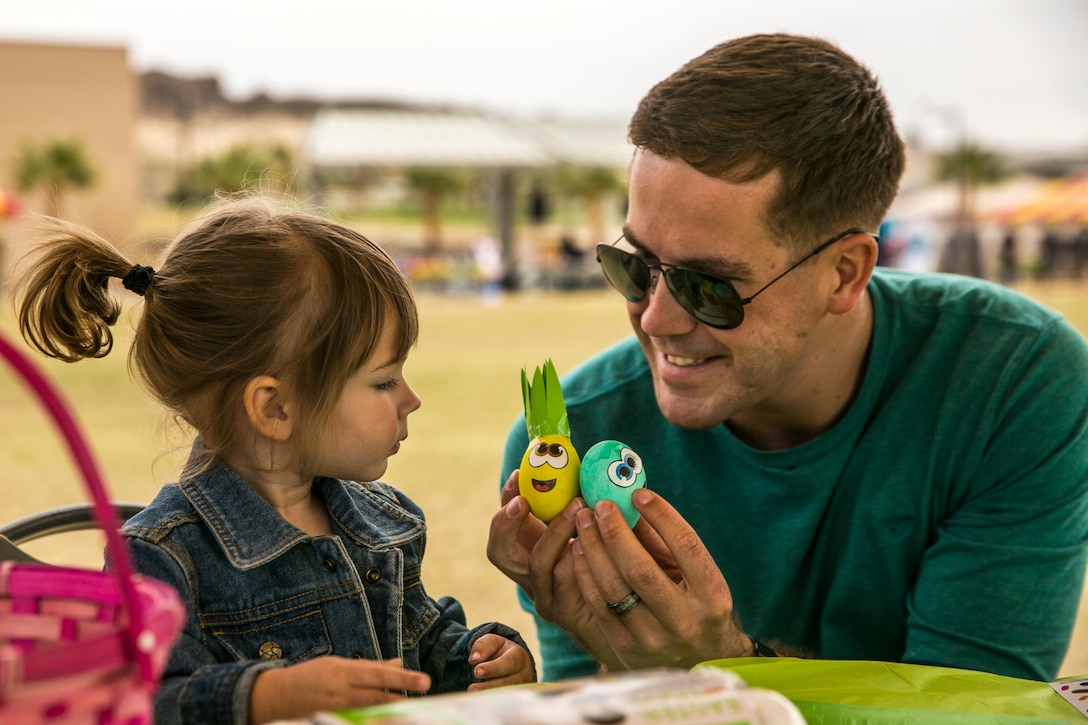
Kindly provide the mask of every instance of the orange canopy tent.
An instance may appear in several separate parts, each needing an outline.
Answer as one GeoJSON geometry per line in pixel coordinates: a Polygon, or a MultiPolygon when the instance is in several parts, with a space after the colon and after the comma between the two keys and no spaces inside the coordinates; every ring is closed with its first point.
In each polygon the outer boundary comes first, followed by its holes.
{"type": "Polygon", "coordinates": [[[1045,226],[1078,225],[1088,226],[1088,172],[1083,172],[1056,179],[1045,184],[1023,200],[998,211],[995,215],[996,220],[1007,225],[1016,226],[1028,224],[1036,224],[1045,226]]]}

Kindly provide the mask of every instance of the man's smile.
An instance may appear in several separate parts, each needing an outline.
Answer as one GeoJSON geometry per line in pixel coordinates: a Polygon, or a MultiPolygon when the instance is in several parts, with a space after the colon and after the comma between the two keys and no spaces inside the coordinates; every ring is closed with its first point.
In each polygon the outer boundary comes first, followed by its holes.
{"type": "Polygon", "coordinates": [[[682,367],[694,366],[704,362],[709,358],[691,358],[666,354],[665,359],[670,363],[682,367]]]}

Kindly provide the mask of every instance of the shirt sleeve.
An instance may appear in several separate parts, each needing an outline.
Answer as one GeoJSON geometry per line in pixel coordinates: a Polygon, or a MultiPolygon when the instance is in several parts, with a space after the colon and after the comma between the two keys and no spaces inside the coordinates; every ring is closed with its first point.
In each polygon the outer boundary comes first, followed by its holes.
{"type": "Polygon", "coordinates": [[[519,633],[509,626],[495,622],[479,625],[471,629],[467,627],[462,605],[455,599],[446,595],[435,603],[440,613],[439,617],[420,643],[422,670],[432,677],[432,686],[428,694],[436,694],[465,691],[476,680],[473,675],[473,668],[468,662],[473,644],[485,634],[493,633],[510,640],[528,652],[535,673],[535,661],[529,648],[519,633]]]}
{"type": "Polygon", "coordinates": [[[983,670],[1023,678],[1049,680],[1055,677],[1068,647],[1082,591],[1088,543],[1088,350],[1082,337],[1064,321],[1054,321],[1018,359],[1009,359],[1001,378],[993,381],[994,396],[989,406],[992,419],[973,472],[950,488],[949,514],[937,525],[934,542],[925,554],[914,589],[908,599],[908,632],[903,661],[983,670]]]}

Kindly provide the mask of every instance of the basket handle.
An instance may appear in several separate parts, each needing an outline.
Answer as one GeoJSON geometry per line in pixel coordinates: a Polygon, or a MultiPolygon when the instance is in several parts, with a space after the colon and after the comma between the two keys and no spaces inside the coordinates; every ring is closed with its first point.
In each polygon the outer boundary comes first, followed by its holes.
{"type": "Polygon", "coordinates": [[[131,654],[138,663],[143,681],[150,683],[156,681],[149,648],[140,645],[146,638],[140,637],[144,630],[143,615],[133,581],[133,569],[127,545],[120,533],[115,511],[109,501],[99,469],[73,414],[55,387],[29,358],[0,335],[0,353],[15,370],[45,408],[56,425],[73,457],[91,496],[97,521],[105,533],[109,550],[113,556],[112,568],[128,615],[125,631],[131,654]]]}

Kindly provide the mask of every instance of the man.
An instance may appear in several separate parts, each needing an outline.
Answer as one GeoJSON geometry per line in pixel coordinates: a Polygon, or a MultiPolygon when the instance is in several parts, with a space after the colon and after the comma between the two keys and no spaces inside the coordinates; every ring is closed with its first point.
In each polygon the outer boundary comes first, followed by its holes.
{"type": "Polygon", "coordinates": [[[661,665],[689,666],[713,658],[779,654],[937,664],[1045,680],[1054,677],[1068,645],[1082,587],[1088,539],[1088,345],[1061,317],[1002,287],[963,277],[875,270],[877,230],[898,189],[905,153],[877,81],[851,57],[821,39],[760,34],[723,43],[692,61],[648,92],[631,120],[629,135],[636,148],[629,175],[629,210],[622,239],[598,249],[604,273],[625,296],[635,336],[588,361],[563,380],[573,444],[581,452],[603,438],[624,441],[642,456],[649,488],[633,495],[642,518],[632,532],[609,501],[589,509],[578,499],[547,525],[530,515],[513,476],[528,442],[524,425],[515,423],[505,451],[503,508],[493,517],[488,557],[520,587],[525,603],[535,609],[546,679],[661,665]]]}

